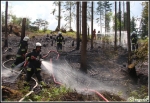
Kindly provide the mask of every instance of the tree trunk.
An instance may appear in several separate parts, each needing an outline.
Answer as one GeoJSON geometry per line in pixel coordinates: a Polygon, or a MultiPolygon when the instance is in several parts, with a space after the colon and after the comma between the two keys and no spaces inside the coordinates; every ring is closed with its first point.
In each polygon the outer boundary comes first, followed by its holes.
{"type": "Polygon", "coordinates": [[[91,49],[93,49],[93,0],[92,2],[91,13],[92,13],[91,18],[91,49]]]}
{"type": "Polygon", "coordinates": [[[126,2],[127,8],[127,31],[128,45],[128,65],[131,64],[131,49],[130,36],[130,2],[126,2]]]}
{"type": "Polygon", "coordinates": [[[22,29],[21,34],[21,38],[20,42],[24,40],[23,39],[25,36],[25,28],[26,22],[26,18],[23,18],[22,23],[22,29]]]}
{"type": "Polygon", "coordinates": [[[80,2],[76,2],[77,4],[77,15],[76,20],[77,18],[76,23],[77,21],[76,25],[77,23],[76,27],[77,25],[77,42],[76,40],[77,44],[76,50],[79,50],[80,45],[80,41],[79,30],[79,8],[80,2]]]}
{"type": "Polygon", "coordinates": [[[105,37],[106,35],[106,5],[105,7],[105,37]]]}
{"type": "Polygon", "coordinates": [[[6,1],[6,7],[5,11],[6,9],[5,14],[5,40],[4,47],[8,47],[8,40],[7,27],[7,18],[8,6],[8,1],[6,1]]]}
{"type": "Polygon", "coordinates": [[[119,34],[120,32],[119,39],[119,43],[121,47],[121,2],[119,0],[119,25],[120,23],[119,28],[119,34]]]}
{"type": "Polygon", "coordinates": [[[115,35],[114,48],[115,52],[117,49],[117,19],[116,15],[117,9],[117,2],[115,0],[115,35]]]}
{"type": "Polygon", "coordinates": [[[101,31],[100,32],[102,33],[102,29],[101,18],[101,13],[100,15],[100,29],[101,31]]]}
{"type": "Polygon", "coordinates": [[[79,21],[80,19],[80,25],[79,23],[80,27],[79,30],[80,28],[80,36],[82,33],[81,34],[82,26],[82,21],[81,23],[82,20],[81,13],[82,15],[81,10],[81,3],[83,2],[80,2],[79,6],[80,4],[80,16],[79,21]]]}
{"type": "Polygon", "coordinates": [[[87,41],[87,22],[86,24],[87,18],[86,12],[87,10],[87,2],[82,2],[82,39],[81,52],[81,69],[80,67],[81,71],[86,72],[87,72],[87,68],[86,61],[87,57],[86,59],[86,55],[87,41]]]}
{"type": "Polygon", "coordinates": [[[59,13],[58,24],[58,28],[60,31],[60,21],[61,17],[60,19],[61,11],[61,1],[59,1],[59,7],[58,5],[59,9],[58,7],[59,11],[58,10],[59,13]]]}
{"type": "Polygon", "coordinates": [[[123,2],[123,18],[124,24],[123,29],[125,32],[125,14],[124,13],[125,13],[124,9],[125,11],[124,0],[123,2]]]}
{"type": "Polygon", "coordinates": [[[88,40],[90,38],[89,35],[89,26],[88,28],[88,32],[87,30],[88,34],[88,40]]]}
{"type": "Polygon", "coordinates": [[[70,4],[70,31],[72,31],[71,28],[71,1],[70,4]]]}

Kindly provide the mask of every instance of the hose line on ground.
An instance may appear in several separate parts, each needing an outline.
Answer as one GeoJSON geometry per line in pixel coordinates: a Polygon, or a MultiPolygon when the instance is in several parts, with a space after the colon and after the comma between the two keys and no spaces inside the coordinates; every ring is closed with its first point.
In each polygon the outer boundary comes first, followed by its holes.
{"type": "MultiPolygon", "coordinates": [[[[109,102],[102,94],[95,90],[89,89],[85,89],[87,90],[95,93],[104,100],[104,101],[109,102]]],[[[56,84],[63,85],[62,83],[56,81],[54,77],[54,74],[51,75],[53,75],[53,79],[56,84]]],[[[51,70],[53,70],[52,65],[52,59],[50,59],[51,67],[50,66],[51,70]]],[[[86,90],[84,89],[83,89],[81,90],[86,90]]],[[[55,50],[54,52],[56,52],[55,50]]],[[[58,52],[57,51],[57,53],[58,53],[58,52]]],[[[58,57],[59,57],[59,56],[58,55],[58,57]]],[[[69,64],[68,63],[68,65],[69,65],[69,64]]]]}
{"type": "MultiPolygon", "coordinates": [[[[36,78],[35,80],[32,76],[33,81],[34,80],[36,84],[35,85],[31,90],[31,91],[28,92],[24,97],[19,100],[19,102],[21,102],[28,96],[35,91],[32,91],[37,87],[38,83],[37,84],[36,78]]],[[[109,102],[102,94],[95,90],[89,89],[88,90],[95,93],[99,96],[104,100],[107,102],[109,102]]],[[[54,82],[57,84],[62,85],[62,83],[56,81],[56,80],[53,73],[52,72],[54,82]]],[[[8,60],[3,63],[3,67],[9,70],[11,69],[6,67],[5,66],[4,64],[9,61],[14,59],[10,59],[8,60]]],[[[54,51],[50,50],[47,55],[47,57],[49,53],[52,52],[56,52],[58,54],[57,59],[59,58],[59,53],[56,51],[54,51]]],[[[52,64],[52,60],[51,58],[50,61],[51,65],[52,64]]],[[[50,68],[53,70],[52,65],[51,66],[50,68]]],[[[18,72],[14,70],[14,72],[18,73],[20,72],[18,72]]],[[[84,88],[83,90],[85,90],[84,88]]],[[[68,65],[69,65],[69,64],[68,63],[68,65]]]]}
{"type": "MultiPolygon", "coordinates": [[[[31,91],[28,92],[24,97],[19,100],[19,102],[21,102],[28,96],[35,91],[33,91],[38,85],[38,84],[37,80],[32,77],[30,78],[34,80],[36,84],[35,85],[31,90],[31,91]]],[[[6,63],[10,61],[15,59],[10,59],[8,60],[3,62],[3,67],[9,70],[11,70],[11,69],[5,66],[5,62],[6,63]]],[[[16,73],[19,75],[21,73],[15,70],[12,71],[16,73]]],[[[22,70],[21,69],[21,71],[22,71],[22,70]]]]}

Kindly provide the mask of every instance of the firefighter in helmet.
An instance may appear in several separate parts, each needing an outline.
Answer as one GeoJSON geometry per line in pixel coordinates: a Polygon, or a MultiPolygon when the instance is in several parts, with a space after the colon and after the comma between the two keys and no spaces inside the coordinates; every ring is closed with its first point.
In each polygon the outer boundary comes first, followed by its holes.
{"type": "Polygon", "coordinates": [[[41,60],[47,56],[48,54],[42,57],[41,52],[40,54],[41,50],[41,45],[42,47],[41,43],[37,42],[36,44],[36,48],[31,52],[26,55],[26,60],[24,64],[24,68],[25,67],[27,66],[26,75],[26,82],[24,84],[26,85],[24,86],[29,85],[29,82],[33,74],[35,73],[36,76],[40,85],[42,86],[46,86],[46,84],[42,81],[42,77],[40,73],[41,73],[41,60]]]}
{"type": "Polygon", "coordinates": [[[15,62],[11,65],[11,68],[13,68],[17,65],[21,63],[25,60],[25,54],[27,53],[28,47],[28,42],[29,38],[30,37],[26,36],[23,38],[23,42],[22,40],[19,46],[18,52],[17,53],[15,62]]]}
{"type": "Polygon", "coordinates": [[[135,31],[133,31],[131,37],[132,49],[133,50],[138,49],[137,39],[137,35],[135,31]]]}
{"type": "Polygon", "coordinates": [[[61,32],[58,32],[58,36],[56,37],[57,45],[57,51],[62,51],[62,42],[66,43],[65,42],[64,39],[64,37],[63,37],[61,32]]]}

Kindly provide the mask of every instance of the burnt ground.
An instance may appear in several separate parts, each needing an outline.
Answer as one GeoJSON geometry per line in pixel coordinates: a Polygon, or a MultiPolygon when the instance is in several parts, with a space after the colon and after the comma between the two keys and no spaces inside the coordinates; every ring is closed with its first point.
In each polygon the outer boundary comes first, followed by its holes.
{"type": "MultiPolygon", "coordinates": [[[[106,44],[102,44],[99,40],[95,40],[97,41],[94,41],[94,49],[90,50],[90,42],[88,43],[87,48],[87,70],[88,68],[87,74],[83,74],[88,77],[88,81],[87,79],[82,79],[82,77],[77,78],[75,77],[74,79],[79,79],[81,85],[82,83],[82,87],[86,87],[88,89],[93,88],[91,89],[95,89],[104,95],[108,100],[113,101],[125,101],[130,97],[130,93],[133,91],[137,90],[143,86],[146,86],[148,89],[148,62],[146,62],[142,64],[138,64],[136,67],[138,77],[136,82],[129,74],[127,70],[127,50],[122,48],[123,47],[118,47],[118,51],[114,53],[112,45],[106,44]]],[[[69,76],[65,76],[68,74],[65,70],[61,69],[63,67],[67,68],[68,66],[73,71],[80,72],[79,67],[80,69],[80,50],[74,50],[75,46],[72,46],[72,41],[73,39],[69,37],[65,37],[66,41],[63,45],[63,51],[64,52],[60,53],[60,57],[58,61],[54,60],[53,64],[58,66],[54,67],[56,71],[55,75],[56,75],[56,79],[61,82],[67,83],[70,82],[70,83],[75,81],[71,80],[68,79],[74,76],[73,75],[72,72],[68,71],[69,76]],[[62,78],[57,76],[58,72],[58,75],[63,74],[62,76],[67,80],[62,79],[62,78]]],[[[2,53],[2,63],[7,60],[15,56],[18,49],[18,45],[21,38],[14,35],[10,35],[8,41],[9,49],[3,48],[2,53]]],[[[29,51],[30,51],[35,47],[35,43],[37,42],[41,42],[43,46],[42,49],[42,54],[47,54],[49,50],[56,50],[56,45],[55,41],[52,45],[52,39],[48,40],[47,41],[46,36],[36,36],[35,38],[31,38],[29,41],[29,51]]],[[[64,101],[100,101],[103,99],[98,99],[92,95],[88,96],[86,94],[86,100],[84,97],[84,100],[80,94],[80,96],[75,93],[71,93],[73,94],[68,94],[64,97],[64,101]],[[71,95],[75,95],[72,98],[71,95]]],[[[2,86],[6,86],[16,90],[19,90],[19,86],[15,83],[11,83],[6,80],[12,77],[5,77],[5,72],[9,70],[5,70],[5,68],[2,68],[2,86]]],[[[49,84],[50,83],[54,83],[52,77],[53,76],[48,75],[43,69],[42,76],[44,81],[49,84]]],[[[13,61],[10,62],[5,64],[6,67],[10,67],[10,66],[13,61]]],[[[55,53],[51,53],[51,54],[48,58],[53,56],[55,59],[56,55],[55,53]]],[[[34,84],[35,83],[31,81],[33,86],[34,84]]],[[[144,91],[147,93],[148,95],[148,91],[144,91]]],[[[23,81],[23,79],[20,80],[23,81]]],[[[22,97],[17,97],[20,98],[22,97]]]]}

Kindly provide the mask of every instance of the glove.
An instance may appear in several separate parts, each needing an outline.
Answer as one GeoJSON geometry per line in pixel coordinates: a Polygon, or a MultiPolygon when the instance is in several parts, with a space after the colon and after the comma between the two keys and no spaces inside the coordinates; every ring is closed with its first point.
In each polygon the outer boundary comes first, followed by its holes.
{"type": "Polygon", "coordinates": [[[25,67],[26,67],[28,63],[28,61],[25,61],[24,65],[22,66],[25,67]]]}
{"type": "Polygon", "coordinates": [[[36,59],[36,57],[32,56],[31,55],[31,59],[36,59]]]}
{"type": "Polygon", "coordinates": [[[45,59],[40,59],[40,61],[43,61],[45,59]]]}

